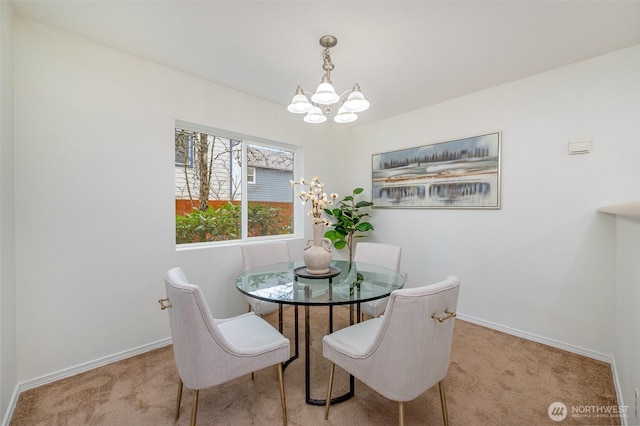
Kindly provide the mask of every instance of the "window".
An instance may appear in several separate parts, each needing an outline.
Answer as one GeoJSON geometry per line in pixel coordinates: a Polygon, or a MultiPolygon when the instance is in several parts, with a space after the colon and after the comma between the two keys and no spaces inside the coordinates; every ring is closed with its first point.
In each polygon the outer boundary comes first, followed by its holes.
{"type": "Polygon", "coordinates": [[[293,189],[288,183],[294,178],[295,154],[296,148],[269,142],[260,141],[222,131],[184,123],[177,123],[175,130],[175,197],[176,219],[175,224],[176,244],[185,244],[248,239],[258,237],[293,234],[293,189]]]}
{"type": "Polygon", "coordinates": [[[247,183],[250,184],[255,184],[256,182],[256,168],[254,167],[247,167],[247,183]]]}
{"type": "Polygon", "coordinates": [[[193,135],[190,133],[182,131],[180,133],[176,128],[175,143],[175,166],[182,166],[193,167],[193,135]]]}

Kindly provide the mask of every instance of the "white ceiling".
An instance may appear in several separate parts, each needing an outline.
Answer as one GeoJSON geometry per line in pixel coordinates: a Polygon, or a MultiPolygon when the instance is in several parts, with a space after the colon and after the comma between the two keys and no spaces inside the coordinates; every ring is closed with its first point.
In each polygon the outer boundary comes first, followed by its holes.
{"type": "Polygon", "coordinates": [[[348,89],[357,81],[372,105],[354,124],[372,122],[640,43],[640,1],[354,1],[150,1],[146,0],[118,1],[84,0],[58,1],[12,0],[16,14],[276,103],[285,107],[290,101],[298,84],[312,92],[322,77],[320,36],[334,34],[339,42],[330,52],[336,68],[331,77],[338,93],[348,89]]]}

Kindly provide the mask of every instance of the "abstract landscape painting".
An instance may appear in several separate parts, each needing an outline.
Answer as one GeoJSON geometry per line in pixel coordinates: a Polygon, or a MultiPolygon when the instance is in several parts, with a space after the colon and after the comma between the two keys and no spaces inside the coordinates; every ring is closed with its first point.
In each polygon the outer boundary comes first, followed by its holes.
{"type": "Polygon", "coordinates": [[[455,208],[500,209],[501,132],[493,133],[373,155],[372,160],[372,199],[375,208],[455,208]]]}

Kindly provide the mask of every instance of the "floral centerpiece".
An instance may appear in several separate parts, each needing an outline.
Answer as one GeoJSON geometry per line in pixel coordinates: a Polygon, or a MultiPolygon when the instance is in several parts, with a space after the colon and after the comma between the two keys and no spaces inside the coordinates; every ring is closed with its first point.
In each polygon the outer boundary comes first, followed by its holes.
{"type": "Polygon", "coordinates": [[[315,176],[309,181],[303,178],[298,182],[290,181],[291,186],[301,185],[306,188],[295,195],[302,200],[303,205],[311,204],[311,208],[307,214],[313,218],[314,228],[314,236],[313,240],[308,240],[303,256],[308,273],[318,275],[329,273],[329,265],[332,259],[331,250],[332,242],[328,238],[324,238],[324,227],[333,225],[323,215],[327,206],[333,205],[339,194],[335,193],[331,193],[328,197],[324,189],[325,184],[319,181],[319,177],[315,176]]]}
{"type": "Polygon", "coordinates": [[[331,193],[329,197],[327,195],[324,191],[325,184],[319,181],[319,177],[315,176],[309,181],[302,177],[299,182],[290,181],[291,186],[299,185],[308,186],[308,190],[303,190],[295,196],[299,197],[302,201],[302,205],[306,205],[311,202],[311,208],[307,214],[313,217],[314,224],[322,224],[326,226],[330,226],[332,225],[322,214],[327,205],[333,205],[333,202],[337,199],[338,195],[337,193],[331,193]]]}

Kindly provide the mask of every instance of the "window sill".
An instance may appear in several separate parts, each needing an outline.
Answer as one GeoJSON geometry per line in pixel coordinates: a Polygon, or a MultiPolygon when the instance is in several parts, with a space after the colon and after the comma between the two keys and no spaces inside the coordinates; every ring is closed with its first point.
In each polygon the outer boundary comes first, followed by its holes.
{"type": "Polygon", "coordinates": [[[602,207],[598,209],[599,212],[616,215],[629,217],[634,218],[640,218],[640,200],[635,202],[631,202],[613,205],[602,207]]]}
{"type": "Polygon", "coordinates": [[[293,241],[303,238],[292,234],[283,235],[262,237],[252,237],[246,240],[236,240],[222,241],[208,242],[184,244],[180,244],[175,246],[177,252],[184,251],[189,251],[207,249],[213,249],[225,247],[242,246],[240,245],[269,241],[293,241]]]}

